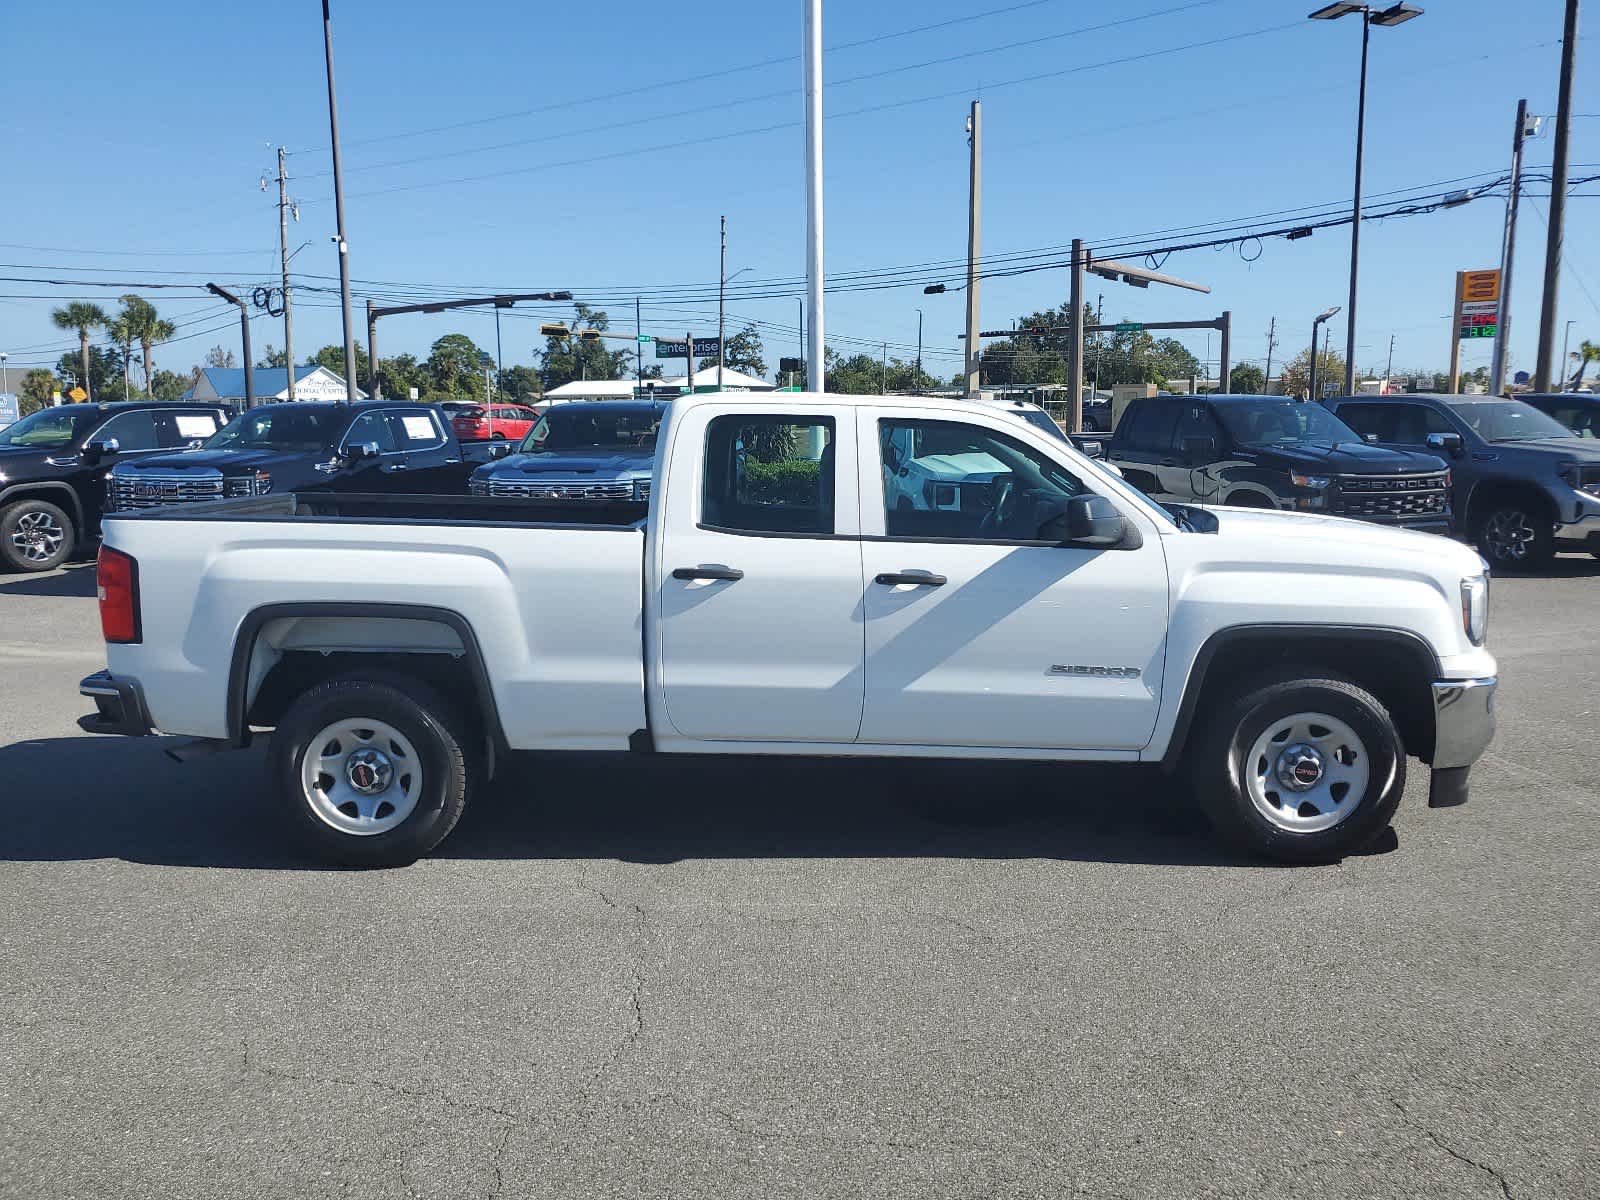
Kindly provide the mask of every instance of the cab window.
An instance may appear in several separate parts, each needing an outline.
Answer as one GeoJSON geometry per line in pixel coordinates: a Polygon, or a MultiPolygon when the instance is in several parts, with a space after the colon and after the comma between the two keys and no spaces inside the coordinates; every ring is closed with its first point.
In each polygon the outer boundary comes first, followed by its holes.
{"type": "Polygon", "coordinates": [[[363,443],[376,443],[380,453],[395,453],[398,448],[395,436],[384,412],[366,412],[357,417],[346,434],[343,443],[346,448],[353,445],[363,443]]]}
{"type": "Polygon", "coordinates": [[[1003,433],[969,423],[932,420],[886,419],[879,421],[886,532],[890,537],[1010,542],[1040,540],[1041,527],[1064,511],[1067,499],[1088,491],[1079,479],[1062,466],[1031,447],[1003,433]]]}
{"type": "Polygon", "coordinates": [[[118,442],[119,452],[124,453],[154,450],[163,448],[158,436],[154,414],[148,410],[122,413],[113,417],[93,435],[93,441],[104,442],[114,439],[118,442]]]}
{"type": "Polygon", "coordinates": [[[394,412],[387,414],[389,425],[395,445],[407,450],[418,451],[438,448],[445,439],[434,414],[423,409],[394,412]]]}
{"type": "Polygon", "coordinates": [[[702,520],[706,525],[731,532],[827,535],[834,533],[834,419],[777,415],[732,415],[713,418],[708,428],[702,520]]]}
{"type": "Polygon", "coordinates": [[[1212,440],[1213,451],[1221,451],[1226,441],[1223,430],[1209,404],[1202,401],[1192,401],[1184,404],[1174,437],[1173,449],[1181,453],[1185,451],[1186,440],[1194,438],[1208,438],[1212,440]]]}
{"type": "Polygon", "coordinates": [[[1157,399],[1148,399],[1134,403],[1132,411],[1124,415],[1124,420],[1131,422],[1125,436],[1129,449],[1155,453],[1164,453],[1169,450],[1181,412],[1177,404],[1157,399]]]}

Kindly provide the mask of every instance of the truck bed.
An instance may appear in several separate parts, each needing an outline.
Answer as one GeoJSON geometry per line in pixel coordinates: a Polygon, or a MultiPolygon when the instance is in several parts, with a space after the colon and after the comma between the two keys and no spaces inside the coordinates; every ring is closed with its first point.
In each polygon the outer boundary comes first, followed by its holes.
{"type": "Polygon", "coordinates": [[[108,521],[267,521],[312,520],[331,523],[530,526],[557,526],[583,528],[642,528],[648,505],[642,502],[556,503],[466,495],[351,493],[306,491],[194,504],[171,504],[126,513],[108,514],[108,521]]]}

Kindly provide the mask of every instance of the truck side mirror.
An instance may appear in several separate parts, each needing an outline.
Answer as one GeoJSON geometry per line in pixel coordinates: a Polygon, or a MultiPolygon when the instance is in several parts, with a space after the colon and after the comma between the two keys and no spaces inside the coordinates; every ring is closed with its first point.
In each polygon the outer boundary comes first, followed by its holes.
{"type": "Polygon", "coordinates": [[[1458,457],[1463,451],[1464,445],[1462,437],[1459,433],[1449,432],[1427,434],[1425,440],[1426,447],[1431,451],[1448,454],[1452,457],[1458,457]]]}
{"type": "Polygon", "coordinates": [[[117,455],[120,450],[120,443],[115,437],[102,440],[91,441],[85,445],[81,455],[82,460],[90,464],[97,463],[105,458],[117,455]]]}
{"type": "Polygon", "coordinates": [[[381,449],[377,443],[368,441],[349,444],[345,449],[345,457],[349,462],[354,463],[378,457],[381,449]]]}
{"type": "Polygon", "coordinates": [[[500,442],[496,443],[491,443],[487,451],[488,457],[491,461],[501,459],[509,456],[512,452],[512,446],[506,442],[500,442]]]}
{"type": "Polygon", "coordinates": [[[1186,457],[1201,458],[1207,458],[1215,456],[1217,448],[1216,438],[1209,436],[1186,436],[1182,441],[1182,449],[1186,457]]]}
{"type": "Polygon", "coordinates": [[[1126,521],[1108,498],[1095,494],[1087,494],[1069,498],[1064,508],[1049,515],[1040,526],[1039,539],[1077,547],[1100,548],[1117,546],[1125,542],[1126,521]]]}
{"type": "Polygon", "coordinates": [[[1367,433],[1364,440],[1368,443],[1375,444],[1379,441],[1377,433],[1367,433]]]}

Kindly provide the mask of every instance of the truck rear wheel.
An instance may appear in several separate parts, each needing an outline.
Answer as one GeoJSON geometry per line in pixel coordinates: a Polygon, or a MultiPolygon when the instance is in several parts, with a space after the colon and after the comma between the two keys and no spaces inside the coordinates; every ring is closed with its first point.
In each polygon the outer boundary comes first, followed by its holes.
{"type": "Polygon", "coordinates": [[[1389,824],[1404,789],[1406,760],[1403,745],[1391,716],[1377,698],[1348,680],[1283,673],[1248,685],[1226,699],[1199,731],[1189,759],[1197,796],[1212,823],[1223,836],[1251,852],[1283,863],[1329,862],[1363,847],[1389,824]]]}
{"type": "Polygon", "coordinates": [[[345,866],[383,867],[408,865],[437,846],[453,830],[467,802],[472,774],[461,717],[428,686],[410,681],[343,678],[317,684],[293,702],[271,741],[272,775],[300,834],[320,857],[345,866]]]}

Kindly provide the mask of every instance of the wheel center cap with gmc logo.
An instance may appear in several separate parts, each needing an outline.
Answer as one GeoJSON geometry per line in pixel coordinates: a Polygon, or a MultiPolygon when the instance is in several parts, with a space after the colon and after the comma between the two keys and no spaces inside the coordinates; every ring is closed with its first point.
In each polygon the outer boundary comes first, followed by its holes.
{"type": "Polygon", "coordinates": [[[393,778],[393,765],[387,756],[380,751],[370,748],[362,748],[351,753],[346,761],[346,771],[349,784],[357,792],[366,795],[378,794],[388,789],[393,778]]]}
{"type": "Polygon", "coordinates": [[[1279,755],[1276,772],[1280,782],[1286,787],[1295,791],[1306,791],[1316,786],[1323,778],[1325,767],[1321,753],[1314,747],[1304,743],[1298,743],[1285,748],[1279,755]]]}

